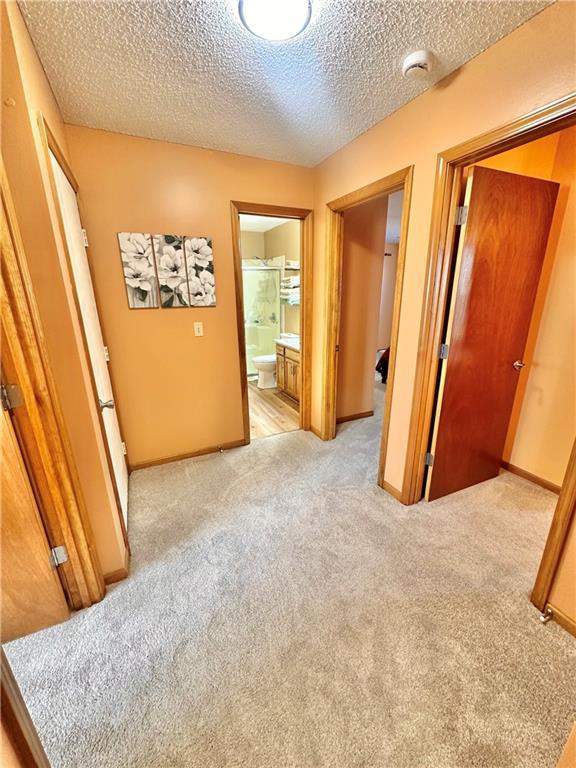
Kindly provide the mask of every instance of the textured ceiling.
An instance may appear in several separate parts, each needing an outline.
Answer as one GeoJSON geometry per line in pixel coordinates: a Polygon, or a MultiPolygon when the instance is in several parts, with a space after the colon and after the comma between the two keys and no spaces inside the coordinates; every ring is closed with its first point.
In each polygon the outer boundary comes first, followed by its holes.
{"type": "Polygon", "coordinates": [[[113,0],[20,0],[20,5],[66,121],[76,124],[313,166],[502,37],[547,5],[551,0],[314,0],[311,25],[297,38],[274,44],[251,35],[239,22],[236,0],[160,0],[136,2],[113,0]],[[440,65],[425,82],[405,80],[399,71],[404,55],[424,46],[433,50],[440,65]]]}
{"type": "Polygon", "coordinates": [[[293,219],[281,218],[269,216],[246,214],[240,214],[240,229],[243,231],[257,232],[262,233],[288,222],[293,221],[293,219]]]}

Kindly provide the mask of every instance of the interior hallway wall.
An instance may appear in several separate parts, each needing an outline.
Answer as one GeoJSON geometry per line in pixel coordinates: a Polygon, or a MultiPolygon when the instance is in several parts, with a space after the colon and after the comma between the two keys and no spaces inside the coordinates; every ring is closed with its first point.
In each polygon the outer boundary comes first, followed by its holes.
{"type": "Polygon", "coordinates": [[[379,314],[378,325],[377,348],[379,350],[389,348],[391,343],[391,338],[394,296],[398,258],[399,244],[386,242],[384,249],[384,258],[383,263],[379,314]]]}
{"type": "Polygon", "coordinates": [[[314,322],[312,401],[312,425],[320,429],[324,367],[323,346],[326,329],[326,203],[408,166],[415,165],[409,223],[394,391],[390,417],[389,444],[384,479],[396,489],[402,489],[411,413],[428,250],[431,217],[438,153],[515,119],[574,91],[576,87],[574,72],[576,9],[575,3],[559,2],[550,6],[431,89],[400,109],[331,156],[315,169],[314,322]]]}
{"type": "MultiPolygon", "coordinates": [[[[301,231],[301,224],[299,220],[294,220],[272,228],[265,233],[265,247],[266,257],[280,259],[284,256],[287,261],[300,263],[301,231]]],[[[281,310],[283,315],[282,332],[300,334],[300,306],[281,304],[281,310]]],[[[289,272],[287,276],[297,276],[299,272],[289,272]]]]}
{"type": "Polygon", "coordinates": [[[80,186],[79,197],[90,242],[89,253],[105,337],[109,348],[119,412],[131,466],[238,444],[244,440],[236,313],[230,205],[231,199],[307,208],[313,205],[313,169],[220,152],[73,126],[65,126],[71,161],[80,186]],[[117,237],[120,231],[172,233],[212,237],[213,245],[217,305],[209,308],[129,310],[127,302],[117,237]],[[204,336],[194,337],[194,321],[204,322],[204,336]]]}
{"type": "Polygon", "coordinates": [[[573,518],[554,579],[548,600],[553,610],[558,611],[570,619],[574,626],[576,626],[576,522],[573,518]]]}
{"type": "Polygon", "coordinates": [[[479,164],[495,169],[557,181],[560,187],[524,358],[526,367],[521,374],[503,458],[511,464],[551,483],[561,486],[576,431],[576,126],[491,158],[479,164]]]}
{"type": "Polygon", "coordinates": [[[386,231],[387,196],[354,207],[344,212],[342,259],[342,277],[337,386],[336,418],[341,419],[374,411],[374,398],[375,364],[386,231]]]}
{"type": "Polygon", "coordinates": [[[126,552],[90,378],[89,362],[84,352],[80,323],[76,309],[63,244],[58,231],[57,219],[41,144],[36,111],[42,112],[63,151],[67,152],[64,126],[59,110],[16,3],[1,3],[2,39],[2,99],[13,98],[14,106],[2,105],[2,155],[15,207],[55,382],[99,558],[104,574],[120,570],[125,566],[126,552]]]}

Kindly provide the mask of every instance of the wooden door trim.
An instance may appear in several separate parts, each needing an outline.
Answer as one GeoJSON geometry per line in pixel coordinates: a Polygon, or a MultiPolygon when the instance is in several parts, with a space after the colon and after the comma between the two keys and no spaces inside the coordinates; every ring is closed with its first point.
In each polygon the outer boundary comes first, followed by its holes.
{"type": "Polygon", "coordinates": [[[22,766],[29,768],[50,768],[49,762],[27,708],[16,680],[14,676],[3,649],[0,649],[1,668],[0,673],[0,708],[2,720],[2,728],[22,766]]]}
{"type": "MultiPolygon", "coordinates": [[[[326,252],[327,272],[325,303],[327,310],[325,337],[323,350],[324,376],[320,435],[324,441],[336,437],[337,349],[340,322],[342,291],[343,234],[344,212],[352,207],[404,190],[397,266],[396,271],[391,336],[390,357],[387,382],[378,471],[378,485],[390,493],[391,487],[384,479],[393,392],[396,366],[397,347],[404,278],[406,249],[412,192],[413,166],[409,166],[328,203],[326,212],[327,240],[326,252]]],[[[399,496],[401,492],[392,487],[393,495],[399,496]]]]}
{"type": "Polygon", "coordinates": [[[3,371],[18,383],[22,391],[24,406],[13,411],[14,423],[39,504],[50,546],[66,545],[69,560],[58,568],[68,602],[75,609],[87,607],[100,600],[105,595],[105,585],[86,508],[49,361],[33,290],[6,175],[2,164],[0,185],[3,211],[2,242],[2,321],[3,371]]]}
{"type": "Polygon", "coordinates": [[[531,602],[542,611],[546,608],[548,600],[568,533],[576,515],[576,442],[575,440],[560,492],[549,533],[547,539],[534,586],[531,595],[531,602]]]}
{"type": "Polygon", "coordinates": [[[245,353],[245,339],[243,293],[242,260],[240,241],[240,214],[251,214],[301,220],[300,243],[300,292],[301,296],[300,313],[300,429],[310,431],[311,411],[312,315],[313,237],[313,211],[309,209],[236,201],[231,201],[232,242],[234,263],[236,315],[242,399],[244,444],[250,444],[250,432],[247,372],[245,353]]]}
{"type": "MultiPolygon", "coordinates": [[[[102,411],[97,405],[99,398],[92,364],[90,356],[84,321],[82,315],[62,213],[56,182],[53,171],[50,156],[51,152],[57,161],[76,194],[78,194],[79,186],[66,160],[63,152],[42,113],[38,111],[37,118],[42,150],[58,227],[62,248],[65,255],[66,264],[82,341],[82,345],[87,364],[93,397],[94,407],[96,411],[102,441],[115,500],[116,508],[125,546],[130,551],[128,536],[121,505],[120,497],[104,423],[102,411]]],[[[118,403],[111,376],[110,377],[111,388],[116,410],[117,417],[120,422],[118,403]]],[[[87,255],[88,267],[93,287],[95,282],[90,260],[87,255]]],[[[98,316],[100,317],[100,308],[94,294],[98,316]]]]}
{"type": "Polygon", "coordinates": [[[426,289],[422,310],[415,380],[402,493],[402,502],[408,504],[416,503],[422,496],[424,461],[433,415],[435,387],[439,361],[437,351],[439,347],[446,306],[455,231],[455,209],[460,198],[463,170],[466,166],[576,124],[576,92],[495,129],[456,146],[438,155],[425,285],[426,289]]]}

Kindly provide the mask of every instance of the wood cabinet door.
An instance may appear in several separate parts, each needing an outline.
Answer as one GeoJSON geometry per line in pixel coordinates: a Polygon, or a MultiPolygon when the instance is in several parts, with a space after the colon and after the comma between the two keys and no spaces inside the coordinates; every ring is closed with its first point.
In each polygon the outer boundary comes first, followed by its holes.
{"type": "Polygon", "coordinates": [[[285,390],[289,395],[294,396],[295,392],[294,362],[290,359],[286,359],[285,362],[286,379],[285,384],[285,390]]]}
{"type": "Polygon", "coordinates": [[[0,435],[2,464],[1,473],[1,503],[2,507],[1,530],[1,641],[5,642],[60,622],[68,618],[70,613],[59,578],[50,560],[50,549],[19,445],[9,413],[3,410],[0,435]]]}
{"type": "Polygon", "coordinates": [[[295,399],[300,400],[300,367],[299,363],[294,363],[294,395],[295,399]]]}
{"type": "Polygon", "coordinates": [[[466,192],[468,215],[460,235],[455,270],[453,294],[445,339],[449,346],[448,355],[441,372],[432,447],[433,463],[429,471],[426,497],[431,500],[473,485],[498,475],[519,376],[526,376],[522,361],[558,190],[557,183],[475,166],[471,173],[466,192]]]}
{"type": "Polygon", "coordinates": [[[276,359],[276,378],[277,388],[281,389],[285,389],[285,360],[284,356],[277,354],[276,359]]]}

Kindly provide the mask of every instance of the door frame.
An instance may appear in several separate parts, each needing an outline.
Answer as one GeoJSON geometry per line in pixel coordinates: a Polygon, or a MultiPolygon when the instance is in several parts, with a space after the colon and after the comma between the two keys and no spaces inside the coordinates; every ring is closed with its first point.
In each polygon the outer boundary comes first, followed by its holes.
{"type": "Polygon", "coordinates": [[[404,190],[394,294],[390,354],[382,430],[378,474],[378,485],[399,500],[401,492],[389,484],[384,478],[396,362],[396,357],[403,288],[406,249],[410,212],[414,166],[409,166],[394,173],[329,202],[326,211],[327,247],[327,267],[325,305],[328,309],[323,351],[323,366],[324,374],[320,437],[325,441],[336,438],[336,407],[337,391],[338,347],[342,294],[343,248],[344,212],[358,205],[404,190]]]}
{"type": "MultiPolygon", "coordinates": [[[[57,224],[73,296],[76,313],[80,329],[83,349],[87,360],[90,382],[102,441],[114,494],[115,503],[125,545],[129,555],[130,551],[128,536],[121,505],[120,498],[104,423],[102,412],[98,405],[99,398],[90,355],[85,328],[77,292],[77,288],[59,200],[57,187],[50,158],[50,152],[54,156],[74,191],[78,195],[79,185],[71,169],[59,144],[42,113],[37,111],[37,119],[46,172],[48,176],[51,194],[57,220],[57,224]]],[[[110,369],[108,369],[117,418],[119,422],[121,434],[123,434],[117,403],[118,403],[110,369]]],[[[94,277],[89,258],[87,256],[88,266],[93,286],[95,285],[94,277]]],[[[100,318],[100,308],[95,294],[96,309],[100,318]]],[[[129,474],[129,465],[126,456],[127,470],[129,474]]]]}
{"type": "Polygon", "coordinates": [[[439,362],[438,353],[447,305],[454,245],[457,230],[456,209],[460,202],[464,167],[502,152],[517,147],[576,124],[576,93],[572,93],[524,116],[454,147],[438,155],[429,247],[425,281],[426,291],[422,308],[417,362],[401,502],[412,505],[422,498],[425,455],[428,449],[429,434],[433,424],[435,392],[439,362]]]}
{"type": "Polygon", "coordinates": [[[245,348],[242,261],[240,238],[240,214],[249,214],[301,220],[300,245],[300,290],[301,294],[300,315],[300,367],[301,385],[299,409],[300,429],[310,431],[311,411],[312,296],[313,258],[313,210],[267,204],[231,201],[232,243],[233,247],[237,328],[240,377],[243,416],[244,444],[250,444],[250,430],[247,371],[245,348]]]}
{"type": "MultiPolygon", "coordinates": [[[[532,592],[530,600],[543,613],[548,607],[548,600],[570,528],[576,518],[576,440],[575,440],[560,492],[558,500],[532,592]]],[[[567,617],[559,616],[557,611],[551,609],[554,618],[567,630],[576,635],[576,625],[567,617]]]]}
{"type": "Polygon", "coordinates": [[[4,166],[0,162],[0,187],[6,226],[2,226],[3,257],[1,267],[3,296],[2,311],[3,373],[20,386],[24,405],[13,410],[13,422],[40,510],[50,546],[66,545],[69,560],[57,568],[70,607],[77,609],[87,607],[102,599],[106,590],[84,499],[51,370],[33,289],[4,166]]]}

